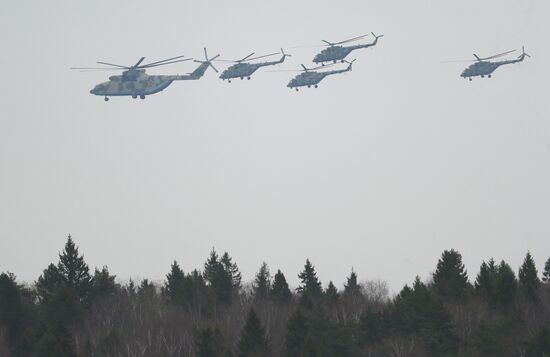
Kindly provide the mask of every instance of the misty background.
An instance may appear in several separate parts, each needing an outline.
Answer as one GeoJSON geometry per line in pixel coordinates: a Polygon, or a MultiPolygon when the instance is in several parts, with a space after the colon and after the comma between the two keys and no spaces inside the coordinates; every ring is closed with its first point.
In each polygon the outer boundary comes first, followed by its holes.
{"type": "MultiPolygon", "coordinates": [[[[121,279],[143,277],[162,280],[175,258],[186,272],[203,264],[212,247],[230,253],[249,282],[264,259],[273,271],[280,268],[294,286],[307,257],[312,260],[322,282],[340,286],[353,267],[361,279],[385,279],[394,291],[418,275],[428,278],[444,248],[460,250],[472,278],[486,258],[504,259],[516,269],[530,249],[540,270],[550,253],[550,129],[549,109],[550,5],[549,1],[304,1],[246,2],[184,1],[5,2],[0,13],[2,48],[0,67],[0,271],[13,271],[21,281],[33,282],[60,251],[70,232],[91,266],[106,266],[121,279]],[[93,66],[96,60],[131,65],[144,55],[149,62],[180,55],[203,59],[202,47],[227,59],[239,59],[254,51],[259,55],[284,49],[293,56],[277,69],[294,69],[309,63],[320,48],[291,48],[353,37],[373,31],[384,36],[376,47],[351,53],[349,59],[358,58],[351,73],[325,78],[318,89],[290,90],[285,86],[295,73],[271,73],[261,69],[248,81],[222,82],[211,69],[200,81],[175,82],[163,92],[140,100],[116,96],[107,103],[88,92],[94,85],[107,79],[111,72],[70,72],[71,66],[93,66]],[[468,63],[440,63],[445,60],[468,59],[518,49],[510,58],[519,56],[522,44],[533,58],[497,70],[491,79],[464,80],[458,76],[468,63]]],[[[196,63],[185,62],[149,70],[148,74],[183,74],[194,70],[196,63]]],[[[215,63],[221,71],[228,64],[215,63]]]]}

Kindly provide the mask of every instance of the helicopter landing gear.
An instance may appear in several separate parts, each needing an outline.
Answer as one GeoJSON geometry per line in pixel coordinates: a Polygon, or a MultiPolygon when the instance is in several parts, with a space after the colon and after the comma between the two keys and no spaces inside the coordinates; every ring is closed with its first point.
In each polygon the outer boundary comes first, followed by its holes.
{"type": "Polygon", "coordinates": [[[142,99],[142,100],[146,98],[146,96],[144,95],[140,95],[140,99],[142,99]]]}
{"type": "Polygon", "coordinates": [[[318,88],[318,87],[317,83],[315,86],[314,84],[314,88],[318,88]]]}
{"type": "Polygon", "coordinates": [[[132,95],[132,98],[135,99],[137,98],[137,95],[132,95]]]}
{"type": "Polygon", "coordinates": [[[469,77],[469,81],[472,81],[472,79],[473,78],[469,77]]]}
{"type": "Polygon", "coordinates": [[[295,89],[298,93],[299,89],[299,88],[295,88],[295,89]]]}
{"type": "Polygon", "coordinates": [[[488,75],[488,78],[492,78],[492,75],[488,75]]]}
{"type": "Polygon", "coordinates": [[[245,79],[243,78],[245,77],[240,77],[241,80],[245,79]]]}
{"type": "Polygon", "coordinates": [[[251,80],[251,77],[247,77],[247,80],[251,80]]]}
{"type": "Polygon", "coordinates": [[[106,102],[110,100],[109,99],[108,97],[104,97],[104,101],[106,102]]]}
{"type": "Polygon", "coordinates": [[[228,79],[228,83],[231,83],[231,79],[228,79]]]}
{"type": "Polygon", "coordinates": [[[311,85],[307,85],[308,88],[311,88],[311,85]]]}
{"type": "Polygon", "coordinates": [[[482,75],[481,74],[481,78],[484,78],[486,76],[482,75]]]}

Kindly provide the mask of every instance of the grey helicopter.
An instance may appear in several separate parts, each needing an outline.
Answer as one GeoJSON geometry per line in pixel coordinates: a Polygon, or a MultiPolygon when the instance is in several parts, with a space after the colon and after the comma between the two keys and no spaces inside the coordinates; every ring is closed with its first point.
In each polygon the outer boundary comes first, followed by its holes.
{"type": "Polygon", "coordinates": [[[327,62],[331,62],[336,63],[339,61],[343,62],[344,60],[352,51],[363,48],[368,48],[376,45],[379,39],[385,35],[376,35],[372,33],[375,39],[372,43],[359,45],[345,46],[340,46],[340,45],[362,39],[369,35],[364,35],[356,37],[346,40],[334,43],[325,40],[321,40],[329,46],[320,52],[314,57],[313,62],[319,64],[323,65],[327,62]]]}
{"type": "Polygon", "coordinates": [[[473,77],[479,76],[482,78],[486,77],[491,78],[494,71],[501,66],[511,64],[522,62],[526,57],[532,57],[524,51],[524,47],[522,47],[522,53],[517,59],[492,62],[487,60],[504,56],[515,51],[516,50],[509,51],[499,54],[484,58],[481,58],[474,53],[475,60],[472,61],[476,62],[472,64],[462,72],[460,76],[464,78],[468,78],[471,82],[473,77]]]}
{"type": "Polygon", "coordinates": [[[254,52],[240,60],[235,61],[221,60],[218,61],[232,62],[236,62],[235,64],[229,67],[223,71],[219,78],[226,81],[226,78],[230,84],[232,79],[239,78],[242,80],[246,77],[249,81],[251,79],[251,75],[256,72],[259,68],[263,67],[276,65],[284,62],[287,57],[291,57],[290,53],[287,55],[281,47],[281,52],[282,56],[279,60],[254,63],[248,62],[258,59],[276,55],[280,53],[279,52],[252,58],[251,57],[254,53],[254,52]]]}
{"type": "Polygon", "coordinates": [[[350,62],[346,61],[343,62],[348,63],[347,68],[338,70],[333,70],[318,72],[314,70],[318,69],[323,68],[323,66],[312,68],[308,68],[303,65],[301,65],[303,69],[298,71],[304,72],[299,74],[290,81],[287,85],[287,88],[294,89],[299,92],[299,87],[305,87],[303,86],[318,88],[318,84],[326,77],[332,75],[343,73],[347,72],[352,70],[352,65],[355,59],[350,62]]]}
{"type": "Polygon", "coordinates": [[[183,59],[184,56],[179,56],[146,64],[142,64],[145,58],[143,56],[134,66],[126,66],[103,62],[96,62],[99,64],[105,65],[110,67],[92,68],[71,68],[81,70],[123,70],[122,74],[110,76],[108,81],[96,85],[90,92],[92,95],[104,96],[104,101],[109,101],[109,97],[114,96],[130,96],[135,99],[136,98],[145,99],[147,95],[151,95],[160,92],[169,86],[173,81],[182,80],[199,80],[210,66],[215,72],[219,71],[212,65],[212,61],[217,58],[219,54],[209,59],[206,48],[204,49],[205,61],[193,61],[201,64],[194,71],[185,75],[150,75],[146,74],[146,69],[155,67],[192,60],[192,58],[183,59]]]}

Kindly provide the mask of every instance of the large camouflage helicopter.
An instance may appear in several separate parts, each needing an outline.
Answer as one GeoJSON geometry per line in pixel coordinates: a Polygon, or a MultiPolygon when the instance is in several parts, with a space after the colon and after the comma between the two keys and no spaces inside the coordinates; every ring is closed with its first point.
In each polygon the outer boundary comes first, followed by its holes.
{"type": "Polygon", "coordinates": [[[254,52],[240,60],[235,61],[231,61],[221,60],[220,61],[232,62],[236,62],[235,64],[229,67],[223,71],[219,78],[223,80],[227,79],[230,84],[232,79],[239,78],[242,80],[246,78],[250,80],[252,74],[262,67],[276,65],[284,62],[286,58],[292,56],[285,53],[281,47],[281,51],[282,57],[278,60],[274,61],[270,61],[255,63],[250,63],[249,61],[276,55],[280,53],[279,52],[266,55],[250,58],[254,53],[254,52]]]}
{"type": "Polygon", "coordinates": [[[149,95],[157,93],[168,87],[173,81],[180,80],[199,80],[210,66],[215,72],[219,71],[212,65],[212,61],[217,58],[219,54],[209,59],[205,47],[204,51],[205,61],[194,61],[201,64],[192,72],[186,75],[149,75],[145,73],[146,69],[154,67],[192,60],[192,58],[181,59],[185,56],[179,56],[142,65],[144,58],[143,56],[134,66],[125,66],[103,62],[96,63],[111,67],[91,68],[71,68],[82,70],[124,70],[121,75],[116,75],[110,76],[108,81],[96,85],[89,93],[100,96],[104,96],[104,100],[108,101],[110,96],[130,96],[134,99],[138,97],[144,99],[149,95]]]}
{"type": "Polygon", "coordinates": [[[369,35],[364,35],[356,37],[346,40],[334,43],[323,40],[322,41],[326,43],[328,47],[324,49],[314,57],[313,62],[319,64],[323,65],[327,62],[331,62],[335,63],[339,61],[343,62],[344,60],[352,51],[363,48],[368,48],[376,45],[379,39],[385,35],[376,35],[373,33],[371,34],[376,38],[372,43],[360,45],[344,46],[340,46],[340,45],[362,39],[369,35]]]}
{"type": "Polygon", "coordinates": [[[475,54],[474,55],[475,58],[474,63],[467,68],[461,73],[461,77],[467,78],[472,82],[472,77],[481,76],[481,78],[487,77],[490,78],[492,77],[492,73],[498,68],[503,65],[518,63],[523,61],[527,57],[532,57],[524,51],[524,47],[522,47],[522,53],[517,59],[511,60],[506,60],[494,62],[487,61],[490,59],[497,58],[506,55],[515,51],[516,50],[509,51],[499,54],[484,58],[481,58],[475,54]]]}
{"type": "Polygon", "coordinates": [[[294,89],[298,91],[300,87],[306,86],[309,88],[314,85],[314,88],[318,88],[318,84],[326,77],[332,75],[343,73],[347,72],[352,70],[352,65],[355,59],[351,62],[343,61],[348,64],[347,68],[338,70],[332,70],[320,72],[314,71],[318,69],[323,68],[323,66],[314,68],[307,68],[302,63],[303,70],[299,70],[302,72],[292,79],[287,85],[288,88],[294,89]]]}

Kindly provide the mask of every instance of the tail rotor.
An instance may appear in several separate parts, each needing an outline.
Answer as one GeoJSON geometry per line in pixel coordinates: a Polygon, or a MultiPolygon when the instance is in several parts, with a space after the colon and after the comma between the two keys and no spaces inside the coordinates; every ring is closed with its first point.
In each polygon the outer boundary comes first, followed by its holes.
{"type": "Polygon", "coordinates": [[[208,64],[209,68],[210,66],[216,73],[220,72],[214,67],[215,66],[211,63],[221,55],[219,54],[211,58],[208,58],[207,50],[208,49],[204,48],[205,61],[202,61],[196,60],[193,62],[208,64]]]}

